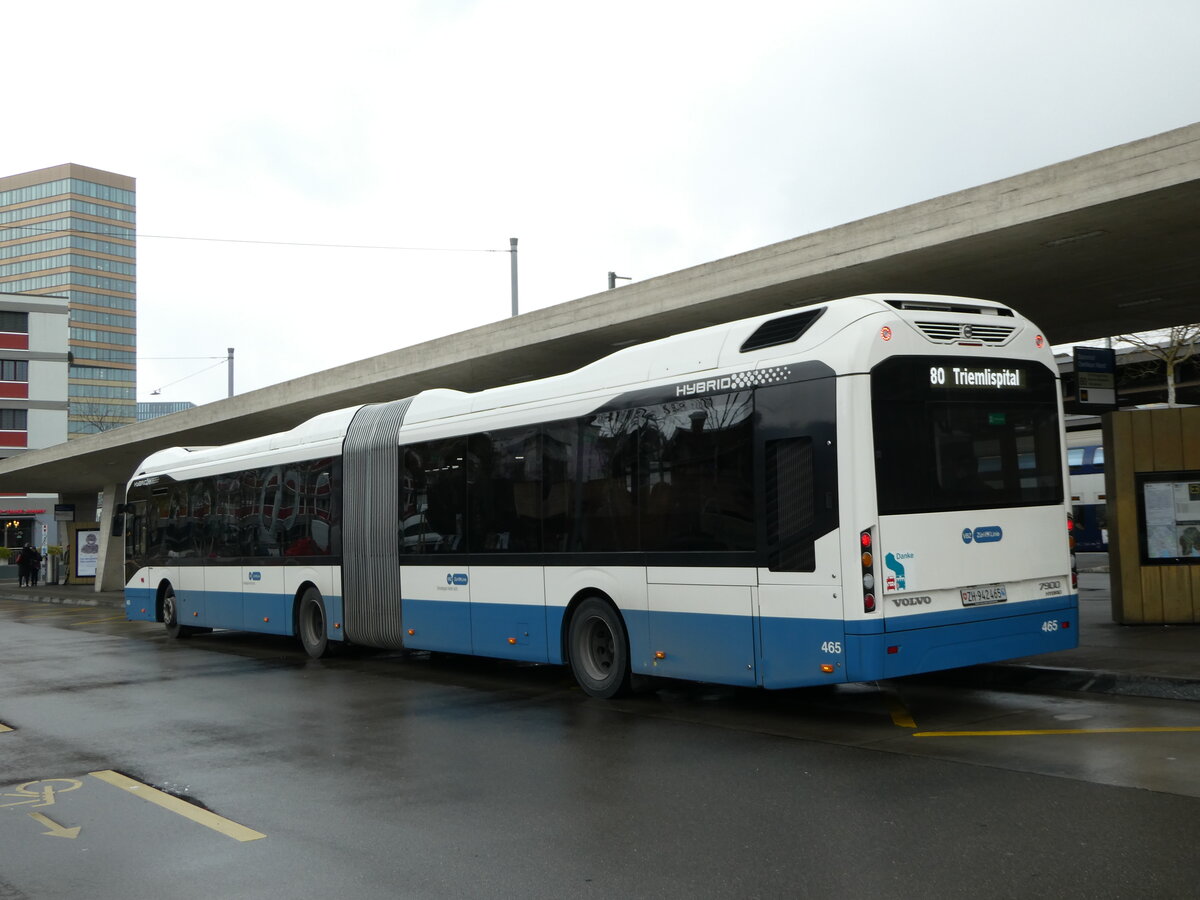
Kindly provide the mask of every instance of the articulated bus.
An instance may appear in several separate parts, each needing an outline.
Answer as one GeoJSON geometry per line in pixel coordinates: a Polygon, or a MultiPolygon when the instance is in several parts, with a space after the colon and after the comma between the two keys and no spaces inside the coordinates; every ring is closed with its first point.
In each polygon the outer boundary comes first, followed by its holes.
{"type": "Polygon", "coordinates": [[[624,349],[568,374],[472,393],[442,390],[320,415],[284,433],[214,448],[164,450],[146,459],[127,488],[128,618],[162,622],[174,638],[216,628],[295,635],[313,658],[347,643],[567,665],[586,694],[608,698],[661,677],[775,689],[880,679],[1075,647],[1077,628],[1060,393],[1051,347],[1031,323],[1001,303],[952,297],[880,294],[850,298],[706,328],[624,349]]]}

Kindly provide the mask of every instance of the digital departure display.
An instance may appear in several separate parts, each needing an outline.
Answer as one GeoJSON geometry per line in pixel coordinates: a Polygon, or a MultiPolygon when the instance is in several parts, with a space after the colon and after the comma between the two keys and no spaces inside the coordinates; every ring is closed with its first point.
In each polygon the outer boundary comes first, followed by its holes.
{"type": "Polygon", "coordinates": [[[1024,389],[1028,384],[1026,374],[1020,367],[981,367],[942,365],[929,367],[929,381],[932,386],[950,388],[965,388],[1024,389]]]}

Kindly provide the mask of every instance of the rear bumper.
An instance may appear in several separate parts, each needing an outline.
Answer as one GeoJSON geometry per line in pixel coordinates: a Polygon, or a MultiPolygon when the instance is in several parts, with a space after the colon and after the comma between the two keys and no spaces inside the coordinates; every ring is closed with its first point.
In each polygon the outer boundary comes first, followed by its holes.
{"type": "Polygon", "coordinates": [[[948,622],[937,614],[906,617],[907,628],[867,634],[846,633],[846,664],[848,681],[870,681],[1071,649],[1078,646],[1078,624],[1077,594],[1055,599],[1053,608],[1041,602],[1038,609],[1016,615],[997,616],[971,621],[948,622]]]}

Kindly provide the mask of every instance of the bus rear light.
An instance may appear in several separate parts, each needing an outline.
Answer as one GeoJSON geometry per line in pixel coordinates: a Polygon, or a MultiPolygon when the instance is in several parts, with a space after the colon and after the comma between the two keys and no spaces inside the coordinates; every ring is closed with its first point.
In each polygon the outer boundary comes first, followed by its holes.
{"type": "Polygon", "coordinates": [[[875,586],[875,582],[873,570],[873,538],[872,529],[869,528],[860,532],[860,545],[862,549],[860,560],[861,566],[861,581],[863,589],[863,606],[864,612],[871,613],[876,611],[877,607],[876,600],[872,592],[875,586]]]}
{"type": "Polygon", "coordinates": [[[890,655],[899,654],[899,646],[888,646],[886,652],[890,655]]]}

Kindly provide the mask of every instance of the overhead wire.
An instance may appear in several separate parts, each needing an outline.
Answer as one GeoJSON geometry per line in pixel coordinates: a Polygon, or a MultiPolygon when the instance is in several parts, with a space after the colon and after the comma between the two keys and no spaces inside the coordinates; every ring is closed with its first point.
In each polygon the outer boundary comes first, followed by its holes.
{"type": "MultiPolygon", "coordinates": [[[[227,357],[220,357],[218,362],[208,366],[174,381],[162,385],[151,392],[151,396],[160,394],[162,390],[172,386],[224,364],[227,361],[227,357]]],[[[206,357],[212,359],[216,357],[206,357]]],[[[161,360],[167,358],[157,358],[161,360]]]]}
{"type": "MultiPolygon", "coordinates": [[[[350,244],[269,240],[149,234],[138,232],[134,235],[138,240],[142,238],[187,241],[322,248],[405,251],[414,252],[467,252],[510,253],[512,248],[431,247],[350,244]]],[[[36,223],[31,225],[9,224],[0,225],[0,229],[11,230],[18,229],[36,234],[47,234],[67,231],[84,236],[108,237],[123,240],[132,239],[122,235],[106,232],[92,232],[55,228],[39,229],[36,223]]]]}

